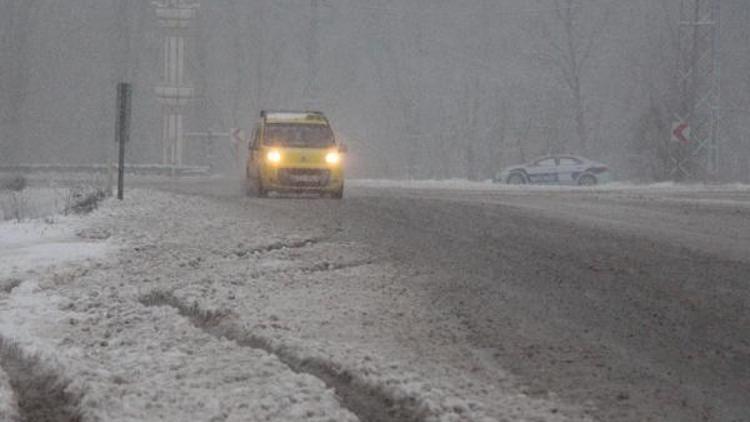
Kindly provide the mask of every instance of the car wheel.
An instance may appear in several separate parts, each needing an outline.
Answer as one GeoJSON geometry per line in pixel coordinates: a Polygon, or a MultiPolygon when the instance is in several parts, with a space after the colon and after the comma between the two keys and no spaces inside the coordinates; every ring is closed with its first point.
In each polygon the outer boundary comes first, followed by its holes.
{"type": "Polygon", "coordinates": [[[343,186],[341,189],[331,194],[331,198],[339,200],[343,199],[344,193],[344,191],[343,186]]]}
{"type": "Polygon", "coordinates": [[[264,188],[262,183],[260,179],[257,182],[256,187],[256,191],[257,197],[262,198],[267,198],[269,192],[264,188]]]}
{"type": "Polygon", "coordinates": [[[249,197],[253,197],[257,195],[257,186],[253,181],[252,179],[248,178],[245,181],[244,189],[247,196],[249,197]]]}
{"type": "Polygon", "coordinates": [[[518,173],[516,173],[510,175],[507,180],[507,183],[511,185],[523,185],[527,183],[525,178],[522,174],[518,173]]]}
{"type": "Polygon", "coordinates": [[[581,186],[594,186],[598,184],[598,181],[595,176],[589,174],[585,174],[578,178],[578,184],[581,186]]]}

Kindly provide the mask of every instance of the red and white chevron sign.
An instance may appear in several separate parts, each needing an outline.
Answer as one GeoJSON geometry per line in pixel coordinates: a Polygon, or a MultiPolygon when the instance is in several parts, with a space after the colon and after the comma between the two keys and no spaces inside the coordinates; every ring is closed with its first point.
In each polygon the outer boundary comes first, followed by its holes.
{"type": "Polygon", "coordinates": [[[690,142],[690,127],[688,123],[683,121],[673,123],[672,134],[672,140],[673,142],[686,144],[690,142]]]}
{"type": "Polygon", "coordinates": [[[237,128],[233,128],[230,132],[230,140],[232,144],[235,148],[237,148],[243,144],[245,141],[246,143],[246,138],[244,130],[237,128]]]}

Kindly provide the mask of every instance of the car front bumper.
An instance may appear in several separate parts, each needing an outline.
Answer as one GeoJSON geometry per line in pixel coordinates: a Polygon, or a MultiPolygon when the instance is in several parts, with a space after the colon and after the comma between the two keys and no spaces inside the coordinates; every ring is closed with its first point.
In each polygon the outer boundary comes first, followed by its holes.
{"type": "Polygon", "coordinates": [[[331,193],[340,191],[343,187],[344,182],[343,171],[338,168],[278,168],[265,172],[262,182],[264,189],[271,191],[284,192],[322,192],[331,193]]]}

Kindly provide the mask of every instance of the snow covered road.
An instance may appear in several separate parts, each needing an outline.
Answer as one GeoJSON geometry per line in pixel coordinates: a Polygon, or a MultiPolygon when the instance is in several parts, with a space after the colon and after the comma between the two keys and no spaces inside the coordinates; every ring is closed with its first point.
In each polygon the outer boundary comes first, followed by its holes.
{"type": "Polygon", "coordinates": [[[501,188],[490,185],[354,182],[344,202],[303,198],[246,199],[238,183],[217,178],[145,183],[122,204],[111,202],[76,227],[80,239],[104,242],[118,252],[28,275],[0,294],[0,336],[8,337],[10,329],[26,333],[15,338],[19,345],[48,357],[44,363],[69,382],[85,420],[345,420],[394,421],[465,420],[750,421],[750,283],[750,192],[744,188],[617,187],[606,189],[501,188]]]}

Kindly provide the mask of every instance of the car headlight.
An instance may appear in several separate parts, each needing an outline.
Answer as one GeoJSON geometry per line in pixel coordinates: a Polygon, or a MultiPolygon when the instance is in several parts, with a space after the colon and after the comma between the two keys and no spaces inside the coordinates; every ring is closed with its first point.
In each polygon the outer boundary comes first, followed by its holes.
{"type": "Polygon", "coordinates": [[[276,150],[271,150],[267,155],[267,161],[273,164],[277,164],[281,162],[282,158],[281,154],[280,152],[276,150]]]}
{"type": "Polygon", "coordinates": [[[332,152],[334,151],[330,152],[325,156],[325,160],[327,164],[334,165],[339,164],[341,160],[341,155],[337,152],[332,152]]]}

